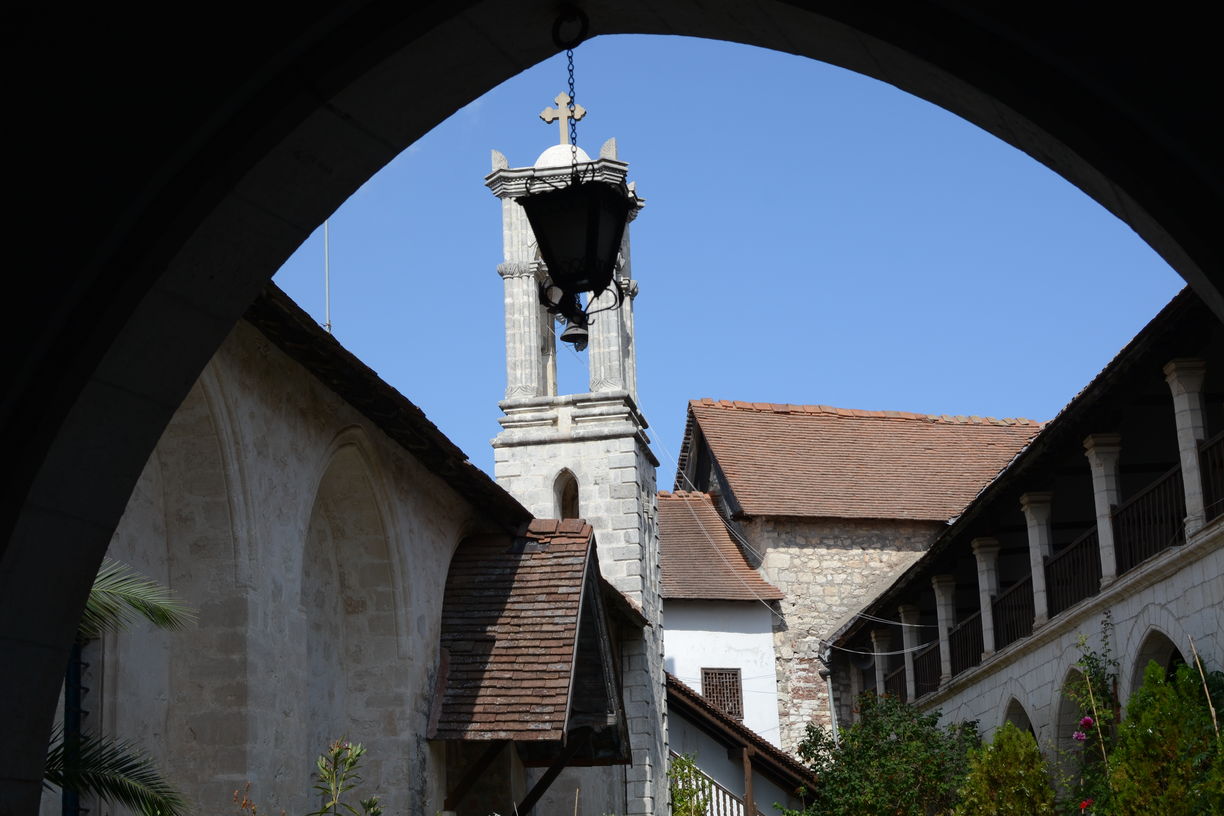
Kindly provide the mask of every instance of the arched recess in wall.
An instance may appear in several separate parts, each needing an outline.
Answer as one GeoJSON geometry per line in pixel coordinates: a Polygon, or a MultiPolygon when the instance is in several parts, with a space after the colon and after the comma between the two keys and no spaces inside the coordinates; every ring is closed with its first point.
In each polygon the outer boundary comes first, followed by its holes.
{"type": "Polygon", "coordinates": [[[1128,696],[1141,686],[1149,662],[1155,661],[1165,672],[1166,677],[1171,676],[1178,665],[1186,663],[1185,657],[1175,643],[1163,632],[1153,627],[1147,634],[1137,650],[1130,675],[1130,684],[1128,688],[1128,696]]]}
{"type": "Polygon", "coordinates": [[[131,738],[159,759],[166,776],[194,802],[224,801],[232,791],[232,780],[245,773],[249,740],[246,633],[248,622],[247,598],[237,581],[235,511],[242,513],[241,486],[233,483],[227,466],[225,420],[216,410],[222,399],[210,367],[191,390],[160,438],[113,540],[109,554],[164,585],[196,612],[196,622],[183,631],[167,632],[142,623],[107,640],[103,692],[107,701],[104,719],[123,731],[109,730],[118,736],[131,738]]]}
{"type": "Polygon", "coordinates": [[[557,519],[573,519],[580,518],[580,500],[578,480],[568,468],[561,470],[554,482],[554,505],[557,519]]]}
{"type": "MultiPolygon", "coordinates": [[[[12,737],[0,754],[23,804],[38,794],[38,747],[45,742],[58,685],[53,678],[71,639],[75,616],[137,474],[169,412],[257,291],[302,239],[380,166],[447,115],[522,68],[556,53],[549,35],[556,4],[525,0],[516,3],[366,4],[245,20],[241,39],[226,37],[227,16],[218,14],[155,55],[120,11],[102,38],[87,15],[63,15],[18,27],[14,56],[20,60],[48,29],[72,44],[56,67],[73,82],[50,83],[40,71],[13,86],[39,126],[13,129],[23,161],[16,192],[39,223],[48,192],[72,185],[80,205],[66,223],[74,241],[36,242],[36,268],[56,269],[56,275],[31,276],[34,307],[12,317],[14,335],[29,339],[15,353],[6,450],[12,450],[13,509],[0,574],[6,664],[13,667],[0,709],[12,737]],[[91,156],[65,148],[64,136],[114,102],[103,92],[124,77],[130,127],[94,134],[94,145],[123,173],[86,173],[91,156]],[[230,43],[229,70],[220,71],[206,58],[220,38],[230,43]],[[37,599],[17,590],[38,574],[50,589],[37,599]],[[416,81],[456,63],[463,65],[442,84],[416,81]],[[71,558],[59,542],[66,527],[74,529],[71,558]],[[115,51],[131,55],[131,63],[106,59],[115,51]],[[105,473],[110,491],[98,491],[98,476],[105,473]],[[198,92],[175,93],[188,80],[198,92]]],[[[1032,12],[918,3],[876,8],[866,4],[757,3],[748,14],[732,0],[694,4],[671,0],[654,4],[603,4],[595,33],[678,33],[740,41],[802,54],[866,73],[946,107],[1045,162],[1122,217],[1198,288],[1221,315],[1218,227],[1218,126],[1190,114],[1213,73],[1212,29],[1172,12],[1109,20],[1118,36],[1098,37],[1081,53],[1058,48],[1072,32],[1095,33],[1101,21],[1092,9],[1066,9],[1055,32],[1032,12]],[[1153,72],[1157,80],[1138,88],[1135,72],[1153,72]]]]}
{"type": "Polygon", "coordinates": [[[1036,732],[1029,716],[1024,707],[1016,698],[1012,697],[1005,708],[1003,716],[1003,723],[1005,724],[1009,722],[1022,731],[1026,731],[1031,734],[1036,738],[1036,732]]]}
{"type": "Polygon", "coordinates": [[[389,529],[365,447],[351,440],[335,449],[321,478],[310,515],[302,561],[300,605],[305,640],[299,692],[300,745],[295,748],[302,758],[316,755],[341,736],[363,744],[369,752],[363,762],[364,787],[385,793],[384,806],[391,810],[406,810],[404,797],[410,781],[407,777],[407,735],[411,733],[408,673],[401,670],[397,608],[403,604],[393,567],[389,529]]]}

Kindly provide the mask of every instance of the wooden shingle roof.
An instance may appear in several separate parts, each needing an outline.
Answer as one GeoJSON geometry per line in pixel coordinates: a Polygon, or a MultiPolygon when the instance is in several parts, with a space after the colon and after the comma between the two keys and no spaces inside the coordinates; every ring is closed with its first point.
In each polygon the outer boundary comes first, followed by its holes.
{"type": "Polygon", "coordinates": [[[708,494],[679,491],[672,493],[661,491],[658,497],[658,516],[662,581],[661,592],[664,599],[707,600],[780,600],[783,596],[780,590],[765,580],[748,563],[718,514],[708,494]]]}
{"type": "Polygon", "coordinates": [[[929,415],[890,411],[864,411],[829,407],[703,400],[689,402],[692,419],[713,453],[741,509],[749,516],[829,517],[945,521],[957,515],[1037,434],[1042,424],[1031,420],[929,415]]]}
{"type": "Polygon", "coordinates": [[[547,762],[579,728],[594,734],[572,758],[571,764],[627,761],[626,724],[617,692],[604,600],[607,592],[600,579],[592,527],[583,520],[533,520],[521,536],[497,534],[468,537],[458,547],[448,574],[442,614],[439,690],[429,732],[430,739],[476,741],[512,740],[520,745],[525,760],[547,762]]]}

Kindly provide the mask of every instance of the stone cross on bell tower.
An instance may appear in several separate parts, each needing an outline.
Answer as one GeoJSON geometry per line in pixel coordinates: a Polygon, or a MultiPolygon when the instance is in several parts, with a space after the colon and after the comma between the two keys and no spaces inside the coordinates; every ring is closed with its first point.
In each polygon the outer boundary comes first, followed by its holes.
{"type": "Polygon", "coordinates": [[[554,101],[557,106],[556,108],[545,108],[540,114],[540,118],[546,123],[560,120],[561,145],[571,145],[568,127],[568,122],[571,118],[575,121],[579,121],[586,115],[586,110],[581,105],[575,104],[572,113],[569,108],[571,97],[564,91],[555,97],[554,101]]]}
{"type": "MultiPolygon", "coordinates": [[[[563,93],[539,115],[547,123],[560,120],[562,140],[544,151],[531,166],[512,168],[504,155],[494,150],[492,171],[484,182],[501,201],[504,257],[498,268],[504,287],[506,369],[507,387],[500,406],[502,431],[493,439],[496,481],[540,518],[584,518],[594,527],[600,572],[611,585],[639,605],[651,625],[626,637],[622,648],[627,661],[621,672],[633,763],[629,770],[569,769],[554,783],[541,806],[543,812],[571,812],[576,792],[581,795],[583,816],[612,812],[645,816],[667,811],[666,765],[667,757],[655,471],[658,465],[646,435],[647,422],[637,407],[633,303],[638,287],[632,276],[628,226],[624,235],[612,285],[618,288],[622,304],[613,310],[617,293],[610,288],[589,304],[588,347],[589,391],[558,395],[556,369],[557,341],[554,318],[541,303],[540,286],[549,277],[519,198],[527,194],[569,184],[575,159],[585,178],[624,185],[629,165],[619,160],[615,140],[609,138],[595,160],[568,140],[567,122],[586,113],[563,93]]],[[[631,186],[631,221],[644,204],[631,186]]]]}

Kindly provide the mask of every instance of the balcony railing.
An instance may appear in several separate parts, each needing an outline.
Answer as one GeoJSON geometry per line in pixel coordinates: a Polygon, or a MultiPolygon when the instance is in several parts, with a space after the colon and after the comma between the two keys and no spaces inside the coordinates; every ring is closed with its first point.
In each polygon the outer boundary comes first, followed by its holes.
{"type": "Polygon", "coordinates": [[[1100,589],[1101,568],[1098,530],[1094,527],[1074,541],[1071,545],[1055,555],[1046,559],[1045,567],[1049,617],[1053,617],[1082,600],[1096,594],[1100,589]]]}
{"type": "Polygon", "coordinates": [[[951,671],[954,676],[980,663],[983,650],[983,640],[981,615],[979,611],[955,626],[949,633],[949,643],[951,658],[951,671]]]}
{"type": "MultiPolygon", "coordinates": [[[[700,792],[697,797],[702,807],[698,808],[707,816],[745,816],[746,808],[743,799],[723,786],[699,769],[695,769],[694,777],[687,781],[697,787],[700,792]]],[[[763,812],[757,807],[754,816],[763,816],[763,812]]],[[[674,760],[679,755],[673,751],[669,753],[674,760]]]]}
{"type": "Polygon", "coordinates": [[[1034,608],[1031,576],[1024,578],[1002,593],[993,602],[993,616],[996,640],[996,649],[1001,649],[1012,642],[1031,634],[1034,615],[1034,608]]]}
{"type": "Polygon", "coordinates": [[[1170,547],[1184,542],[1185,501],[1181,469],[1175,467],[1155,482],[1114,510],[1113,517],[1118,575],[1123,574],[1152,556],[1170,547]]]}
{"type": "Polygon", "coordinates": [[[907,702],[908,700],[905,667],[901,666],[886,676],[885,681],[885,692],[903,702],[907,702]]]}
{"type": "Polygon", "coordinates": [[[915,685],[915,694],[918,699],[925,694],[935,691],[939,688],[941,673],[941,662],[939,646],[939,642],[935,641],[916,653],[914,657],[915,685]]]}
{"type": "Polygon", "coordinates": [[[1200,466],[1202,477],[1204,495],[1205,517],[1208,522],[1224,513],[1224,432],[1200,444],[1200,466]]]}

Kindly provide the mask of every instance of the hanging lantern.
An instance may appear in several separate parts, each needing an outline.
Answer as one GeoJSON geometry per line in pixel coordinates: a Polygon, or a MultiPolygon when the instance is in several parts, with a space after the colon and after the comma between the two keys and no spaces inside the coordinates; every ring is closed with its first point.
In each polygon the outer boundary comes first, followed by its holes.
{"type": "MultiPolygon", "coordinates": [[[[586,111],[575,102],[573,49],[584,40],[589,29],[589,21],[581,9],[568,5],[563,7],[553,26],[553,43],[566,51],[570,93],[557,96],[558,109],[545,109],[540,116],[547,122],[560,120],[563,144],[568,143],[571,159],[569,184],[559,187],[550,185],[540,192],[530,192],[519,199],[536,239],[540,255],[548,270],[551,286],[560,289],[564,297],[542,294],[542,299],[555,302],[577,302],[577,293],[590,292],[592,301],[611,285],[623,236],[632,208],[631,196],[623,184],[584,178],[578,161],[577,122],[586,111]],[[563,29],[577,25],[578,29],[572,37],[563,36],[563,29]]],[[[572,325],[577,322],[571,315],[566,315],[572,325]]],[[[588,162],[586,170],[594,169],[588,162]]]]}
{"type": "Polygon", "coordinates": [[[599,181],[580,181],[575,177],[568,186],[528,195],[519,199],[536,238],[541,258],[547,267],[552,283],[568,295],[590,291],[595,298],[611,284],[622,240],[632,205],[627,193],[618,185],[599,181]]]}

